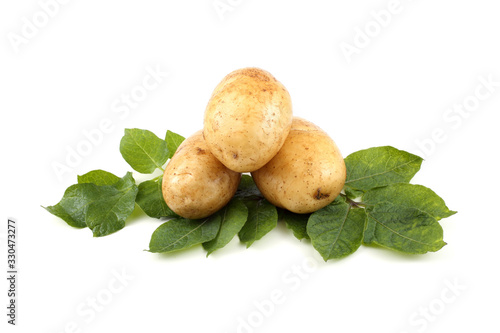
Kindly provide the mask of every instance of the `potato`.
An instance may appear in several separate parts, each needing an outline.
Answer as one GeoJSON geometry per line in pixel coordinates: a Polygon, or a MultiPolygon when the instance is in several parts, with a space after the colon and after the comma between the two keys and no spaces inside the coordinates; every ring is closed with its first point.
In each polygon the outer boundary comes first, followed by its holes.
{"type": "Polygon", "coordinates": [[[275,157],[262,168],[252,173],[253,178],[257,186],[267,200],[279,207],[284,208],[296,213],[308,213],[313,212],[331,203],[340,193],[346,180],[346,167],[342,156],[334,141],[330,138],[328,134],[312,123],[298,117],[294,117],[291,130],[283,146],[275,157]]]}
{"type": "Polygon", "coordinates": [[[279,150],[283,144],[290,130],[292,119],[292,108],[290,95],[283,85],[274,78],[269,72],[256,68],[244,68],[233,72],[226,76],[215,89],[207,106],[204,117],[204,137],[212,153],[229,169],[239,172],[249,172],[257,170],[266,164],[279,150]]]}
{"type": "Polygon", "coordinates": [[[167,165],[163,175],[162,186],[163,197],[167,205],[176,213],[184,218],[197,219],[206,217],[216,212],[227,204],[235,193],[238,187],[241,175],[228,169],[212,155],[205,142],[201,129],[186,140],[179,146],[174,155],[167,165]]]}

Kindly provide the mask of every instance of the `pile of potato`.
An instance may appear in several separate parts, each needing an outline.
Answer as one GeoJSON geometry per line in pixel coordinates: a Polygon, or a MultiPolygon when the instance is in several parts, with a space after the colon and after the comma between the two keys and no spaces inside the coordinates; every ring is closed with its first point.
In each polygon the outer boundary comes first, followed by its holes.
{"type": "Polygon", "coordinates": [[[265,198],[276,206],[297,213],[311,213],[331,203],[339,194],[345,182],[346,170],[343,158],[334,141],[320,128],[309,121],[293,116],[290,96],[285,87],[268,72],[257,68],[244,68],[230,73],[216,87],[207,106],[204,117],[204,128],[185,140],[179,147],[166,167],[163,178],[162,190],[165,201],[170,208],[180,216],[191,219],[199,219],[215,213],[229,202],[237,190],[242,173],[250,172],[257,186],[265,198]]]}

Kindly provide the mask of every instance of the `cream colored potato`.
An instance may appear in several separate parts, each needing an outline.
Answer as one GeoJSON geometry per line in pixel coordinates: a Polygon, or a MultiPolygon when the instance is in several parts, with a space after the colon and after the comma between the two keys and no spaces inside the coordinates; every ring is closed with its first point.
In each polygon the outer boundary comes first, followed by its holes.
{"type": "Polygon", "coordinates": [[[212,155],[205,142],[201,129],[186,140],[180,145],[172,158],[167,165],[163,175],[162,186],[163,197],[167,205],[176,213],[184,218],[195,219],[204,218],[216,212],[227,204],[235,193],[238,187],[241,175],[228,169],[212,155]]]}
{"type": "Polygon", "coordinates": [[[215,89],[205,111],[204,122],[204,137],[211,151],[217,159],[230,169],[239,172],[249,172],[257,170],[266,164],[279,150],[283,144],[289,132],[292,120],[292,108],[290,95],[283,85],[279,82],[268,72],[257,68],[244,68],[233,72],[226,76],[215,89]]]}
{"type": "Polygon", "coordinates": [[[266,199],[278,207],[284,208],[296,213],[310,213],[322,208],[336,199],[342,189],[346,178],[346,170],[343,158],[335,143],[328,134],[312,123],[298,117],[294,117],[291,130],[283,146],[275,157],[262,168],[252,173],[254,181],[266,199]]]}

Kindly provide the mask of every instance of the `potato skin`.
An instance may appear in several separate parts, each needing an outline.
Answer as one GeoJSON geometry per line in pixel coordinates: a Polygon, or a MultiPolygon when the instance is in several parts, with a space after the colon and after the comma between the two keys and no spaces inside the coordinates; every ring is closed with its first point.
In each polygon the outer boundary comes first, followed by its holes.
{"type": "Polygon", "coordinates": [[[292,107],[290,95],[284,86],[273,77],[269,72],[256,68],[244,68],[233,72],[226,76],[215,89],[208,103],[204,117],[204,137],[212,153],[228,168],[238,172],[249,172],[257,170],[266,164],[279,150],[283,144],[290,130],[292,119],[292,107]]]}
{"type": "Polygon", "coordinates": [[[343,157],[335,143],[328,134],[312,123],[298,117],[294,117],[291,130],[283,146],[276,156],[262,168],[252,173],[253,178],[257,186],[267,200],[279,207],[284,208],[296,213],[311,213],[333,202],[343,188],[346,177],[346,169],[343,157]]]}
{"type": "Polygon", "coordinates": [[[167,165],[162,179],[162,191],[165,202],[176,214],[189,219],[198,219],[206,217],[216,212],[227,204],[235,193],[238,187],[241,175],[228,169],[211,154],[200,130],[187,139],[179,146],[174,155],[167,165]]]}

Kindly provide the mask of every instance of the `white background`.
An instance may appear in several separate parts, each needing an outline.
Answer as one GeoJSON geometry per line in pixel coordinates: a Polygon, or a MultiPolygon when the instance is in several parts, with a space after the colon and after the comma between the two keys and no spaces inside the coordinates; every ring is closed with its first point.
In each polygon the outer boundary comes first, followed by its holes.
{"type": "MultiPolygon", "coordinates": [[[[457,1],[401,0],[397,12],[380,27],[371,13],[390,8],[390,1],[298,1],[232,0],[231,10],[219,16],[211,0],[199,1],[95,1],[69,1],[56,7],[45,23],[40,1],[2,1],[0,8],[0,44],[1,176],[1,268],[6,272],[6,218],[15,218],[18,226],[18,327],[6,325],[7,281],[0,283],[1,325],[13,332],[239,332],[412,332],[497,331],[499,307],[498,238],[500,223],[497,212],[498,164],[500,86],[486,88],[479,77],[500,83],[499,6],[494,0],[457,1]],[[123,230],[104,238],[93,238],[89,229],[73,229],[40,207],[57,203],[78,174],[101,168],[122,176],[131,168],[120,157],[118,147],[124,128],[147,128],[162,138],[168,129],[187,136],[201,128],[204,109],[215,85],[229,72],[250,65],[268,70],[290,90],[295,114],[315,122],[330,134],[345,156],[360,149],[387,144],[422,155],[426,160],[413,182],[426,185],[442,196],[457,215],[442,221],[447,245],[441,251],[420,256],[408,256],[365,246],[344,260],[324,262],[309,243],[299,241],[282,225],[247,249],[236,240],[206,259],[201,246],[171,256],[146,253],[151,233],[162,223],[136,212],[123,230]],[[114,112],[121,96],[139,88],[149,67],[170,74],[130,112],[114,112]],[[94,133],[105,118],[113,127],[59,178],[53,168],[56,163],[66,164],[69,152],[85,145],[85,131],[94,133]],[[446,111],[467,101],[473,110],[462,116],[446,111]],[[344,56],[341,45],[359,46],[351,57],[344,56]],[[281,294],[280,304],[269,305],[272,294],[281,294]],[[368,43],[358,31],[371,28],[368,43]],[[35,20],[40,27],[30,31],[26,26],[35,20]],[[483,98],[475,105],[477,90],[483,98]],[[92,299],[97,299],[96,311],[91,306],[92,299]]],[[[134,172],[137,180],[146,178],[134,172]]]]}

